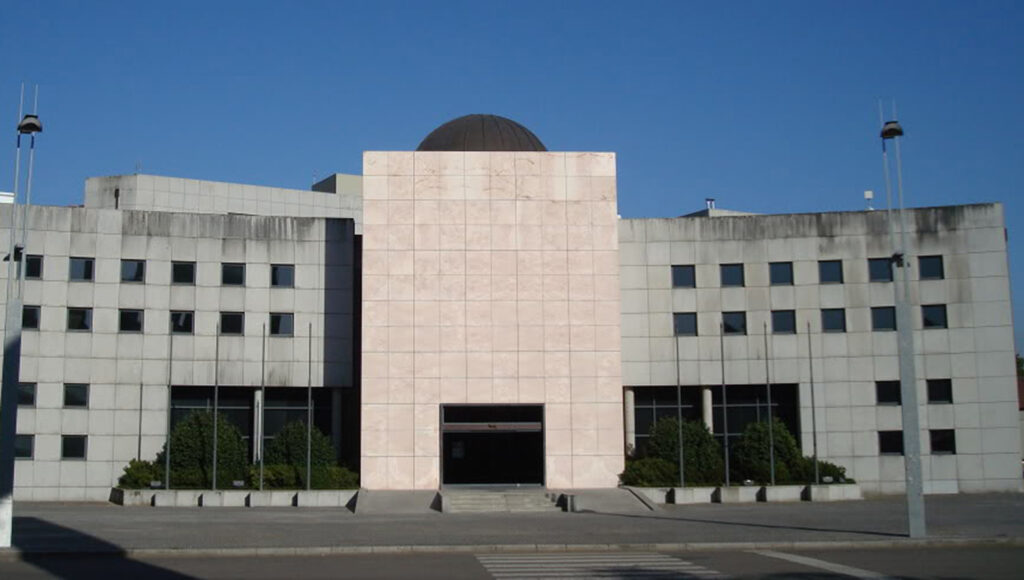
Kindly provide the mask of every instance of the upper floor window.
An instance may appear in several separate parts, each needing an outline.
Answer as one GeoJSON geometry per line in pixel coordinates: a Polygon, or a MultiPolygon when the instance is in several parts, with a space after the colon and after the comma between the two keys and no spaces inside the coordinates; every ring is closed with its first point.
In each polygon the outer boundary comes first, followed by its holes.
{"type": "Polygon", "coordinates": [[[944,273],[943,257],[939,255],[934,255],[930,256],[919,256],[919,277],[921,280],[932,279],[944,279],[944,273]]]}
{"type": "Polygon", "coordinates": [[[932,454],[956,454],[955,429],[933,429],[929,430],[930,450],[932,454]]]}
{"type": "Polygon", "coordinates": [[[893,282],[893,270],[891,258],[885,258],[871,258],[868,260],[869,282],[893,282]]]}
{"type": "Polygon", "coordinates": [[[879,449],[879,453],[883,455],[903,455],[904,450],[903,443],[903,434],[901,430],[878,431],[879,449]]]}
{"type": "Polygon", "coordinates": [[[29,407],[35,406],[36,396],[36,391],[37,387],[36,383],[26,383],[20,382],[18,385],[18,396],[17,405],[29,407]]]}
{"type": "Polygon", "coordinates": [[[876,403],[879,405],[901,405],[901,382],[896,380],[875,381],[876,391],[876,403]]]}
{"type": "Polygon", "coordinates": [[[73,331],[91,331],[92,319],[92,308],[73,308],[69,307],[67,310],[67,329],[73,331]]]}
{"type": "Polygon", "coordinates": [[[34,435],[30,434],[16,434],[14,442],[14,455],[15,459],[32,459],[34,454],[34,435]]]}
{"type": "Polygon", "coordinates": [[[737,264],[721,264],[720,268],[721,286],[745,286],[744,267],[742,263],[737,264]]]}
{"type": "Polygon", "coordinates": [[[119,309],[119,332],[142,332],[144,321],[144,311],[136,309],[119,309]]]}
{"type": "Polygon", "coordinates": [[[822,322],[822,330],[825,332],[845,332],[846,328],[845,309],[841,308],[829,308],[821,310],[822,322]]]}
{"type": "Polygon", "coordinates": [[[943,329],[948,327],[946,305],[922,305],[922,318],[923,328],[928,329],[943,329]]]}
{"type": "Polygon", "coordinates": [[[172,284],[195,285],[196,262],[186,262],[176,261],[172,263],[172,284]]]}
{"type": "Polygon", "coordinates": [[[64,407],[88,407],[89,397],[89,385],[80,383],[64,383],[64,392],[63,403],[64,407]]]}
{"type": "Polygon", "coordinates": [[[294,315],[291,313],[270,313],[270,336],[292,336],[294,333],[294,315]]]}
{"type": "Polygon", "coordinates": [[[193,334],[194,330],[194,311],[171,311],[170,316],[170,322],[171,332],[175,334],[193,334]]]}
{"type": "Polygon", "coordinates": [[[121,282],[133,282],[140,283],[145,282],[145,268],[146,264],[145,260],[125,259],[121,259],[121,282]]]}
{"type": "Polygon", "coordinates": [[[796,319],[794,310],[777,310],[771,312],[772,326],[773,333],[782,334],[791,334],[796,332],[796,319]]]}
{"type": "Polygon", "coordinates": [[[769,264],[770,285],[793,285],[793,267],[792,262],[773,262],[769,264]]]}
{"type": "Polygon", "coordinates": [[[819,262],[819,281],[823,284],[840,284],[844,282],[842,264],[842,260],[823,260],[819,262]]]}
{"type": "Polygon", "coordinates": [[[245,284],[245,263],[222,263],[222,285],[235,285],[240,286],[245,284]]]}
{"type": "Polygon", "coordinates": [[[951,379],[930,379],[926,380],[928,398],[928,402],[932,404],[948,404],[953,403],[952,383],[951,379]]]}
{"type": "Polygon", "coordinates": [[[694,312],[678,312],[673,314],[674,335],[679,336],[697,336],[698,332],[697,323],[697,314],[694,312]]]}
{"type": "Polygon", "coordinates": [[[94,278],[94,258],[72,257],[69,260],[69,276],[71,281],[92,281],[94,278]]]}
{"type": "Polygon", "coordinates": [[[226,335],[240,335],[244,334],[244,313],[240,312],[220,312],[220,333],[226,335]]]}
{"type": "Polygon", "coordinates": [[[62,435],[61,444],[61,459],[86,459],[87,439],[87,435],[62,435]]]}
{"type": "Polygon", "coordinates": [[[895,308],[890,305],[885,307],[871,307],[872,329],[875,331],[896,331],[896,321],[895,308]]]}
{"type": "Polygon", "coordinates": [[[271,278],[270,283],[271,287],[284,287],[289,288],[294,287],[294,265],[278,264],[273,264],[271,267],[271,278]]]}
{"type": "Polygon", "coordinates": [[[695,265],[671,265],[672,283],[673,287],[680,288],[695,288],[695,265]]]}
{"type": "Polygon", "coordinates": [[[22,328],[25,329],[38,330],[40,325],[41,307],[36,305],[24,305],[22,315],[23,316],[22,323],[22,328]]]}
{"type": "Polygon", "coordinates": [[[26,255],[25,260],[25,279],[41,279],[43,272],[43,256],[39,255],[26,255]]]}
{"type": "Polygon", "coordinates": [[[727,335],[734,334],[738,334],[743,335],[747,334],[746,320],[746,316],[745,312],[722,312],[723,328],[723,333],[727,335]]]}

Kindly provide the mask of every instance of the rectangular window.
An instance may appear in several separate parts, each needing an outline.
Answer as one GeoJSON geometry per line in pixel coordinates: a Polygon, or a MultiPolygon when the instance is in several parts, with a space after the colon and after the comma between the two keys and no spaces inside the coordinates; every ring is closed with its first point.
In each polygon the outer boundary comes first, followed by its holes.
{"type": "Polygon", "coordinates": [[[741,287],[745,285],[744,268],[744,264],[721,264],[720,268],[721,286],[726,287],[737,286],[741,287]]]}
{"type": "Polygon", "coordinates": [[[727,335],[743,335],[747,334],[746,321],[746,317],[745,312],[722,312],[723,328],[723,332],[727,335]]]}
{"type": "Polygon", "coordinates": [[[901,385],[899,380],[887,380],[885,381],[876,381],[876,401],[878,405],[901,405],[901,385]]]}
{"type": "Polygon", "coordinates": [[[944,279],[944,272],[943,257],[940,255],[935,255],[931,256],[919,256],[919,277],[921,280],[932,279],[944,279]]]}
{"type": "Polygon", "coordinates": [[[23,315],[22,328],[24,329],[39,330],[41,311],[40,306],[32,305],[24,305],[22,315],[23,315]]]}
{"type": "Polygon", "coordinates": [[[697,336],[698,332],[697,325],[697,314],[694,312],[686,312],[678,313],[673,314],[674,335],[679,336],[697,336]]]}
{"type": "Polygon", "coordinates": [[[61,459],[86,459],[87,436],[83,435],[62,435],[61,459]]]}
{"type": "Polygon", "coordinates": [[[133,309],[119,309],[119,332],[143,332],[144,311],[133,309]]]}
{"type": "Polygon", "coordinates": [[[92,308],[69,308],[67,310],[67,329],[73,331],[91,331],[92,323],[92,308]]]}
{"type": "Polygon", "coordinates": [[[872,329],[875,331],[893,331],[897,330],[896,323],[895,308],[890,306],[885,307],[871,307],[872,329]]]}
{"type": "Polygon", "coordinates": [[[928,402],[932,404],[949,404],[953,403],[952,383],[951,379],[928,379],[926,382],[927,386],[928,402]]]}
{"type": "Polygon", "coordinates": [[[194,330],[194,311],[171,311],[170,316],[170,324],[171,332],[175,334],[193,334],[194,330]]]}
{"type": "Polygon", "coordinates": [[[943,329],[948,327],[947,320],[947,313],[945,305],[922,305],[922,318],[923,328],[928,329],[943,329]]]}
{"type": "Polygon", "coordinates": [[[671,265],[672,283],[673,287],[678,288],[693,288],[696,286],[695,281],[695,265],[671,265]]]}
{"type": "Polygon", "coordinates": [[[792,262],[773,262],[769,264],[770,285],[793,285],[793,267],[792,262]]]}
{"type": "Polygon", "coordinates": [[[819,282],[822,284],[842,284],[844,280],[841,260],[824,260],[819,262],[819,282]]]}
{"type": "Polygon", "coordinates": [[[821,310],[823,332],[846,332],[846,328],[845,309],[841,308],[830,308],[821,310]]]}
{"type": "Polygon", "coordinates": [[[121,282],[142,283],[145,281],[145,260],[121,259],[121,282]]]}
{"type": "Polygon", "coordinates": [[[872,258],[868,260],[869,278],[870,282],[893,282],[893,271],[891,258],[885,258],[872,258]]]}
{"type": "Polygon", "coordinates": [[[30,407],[35,406],[36,394],[36,389],[37,387],[36,383],[19,383],[18,388],[18,400],[17,405],[20,406],[30,407]]]}
{"type": "Polygon", "coordinates": [[[172,284],[195,285],[196,262],[183,262],[177,261],[172,263],[172,284]]]}
{"type": "Polygon", "coordinates": [[[221,312],[220,317],[220,333],[224,335],[242,335],[244,332],[244,313],[240,312],[221,312]]]}
{"type": "Polygon", "coordinates": [[[294,265],[274,264],[271,267],[271,278],[270,283],[271,287],[277,287],[290,288],[294,287],[294,265]]]}
{"type": "Polygon", "coordinates": [[[772,332],[778,334],[791,334],[796,332],[795,310],[778,310],[771,312],[772,322],[772,332]]]}
{"type": "Polygon", "coordinates": [[[72,257],[69,260],[69,276],[71,281],[92,281],[94,278],[94,258],[72,257]]]}
{"type": "Polygon", "coordinates": [[[270,313],[270,327],[269,331],[271,336],[292,336],[294,332],[294,317],[292,313],[270,313]]]}
{"type": "Polygon", "coordinates": [[[903,455],[903,437],[901,429],[892,431],[878,431],[879,449],[879,453],[883,455],[903,455]]]}
{"type": "Polygon", "coordinates": [[[87,408],[89,397],[89,385],[77,383],[64,383],[64,392],[63,403],[64,407],[73,408],[87,408]]]}
{"type": "Polygon", "coordinates": [[[930,447],[931,454],[956,454],[955,429],[934,429],[929,431],[930,447]]]}
{"type": "Polygon", "coordinates": [[[245,263],[222,263],[222,285],[231,286],[241,286],[245,284],[245,263]]]}
{"type": "Polygon", "coordinates": [[[43,271],[43,256],[39,255],[27,255],[25,259],[26,261],[25,279],[41,279],[43,271]]]}
{"type": "Polygon", "coordinates": [[[34,454],[34,435],[28,434],[16,434],[14,444],[15,449],[14,454],[15,459],[32,459],[34,454]]]}

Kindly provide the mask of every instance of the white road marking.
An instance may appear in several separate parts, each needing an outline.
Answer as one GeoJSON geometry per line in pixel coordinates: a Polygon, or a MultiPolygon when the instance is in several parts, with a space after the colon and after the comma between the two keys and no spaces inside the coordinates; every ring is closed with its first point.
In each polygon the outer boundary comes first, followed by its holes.
{"type": "Polygon", "coordinates": [[[880,573],[814,558],[798,555],[766,550],[756,550],[751,552],[753,553],[764,556],[788,561],[810,567],[825,570],[837,574],[849,576],[864,579],[884,579],[889,577],[880,573]]]}
{"type": "Polygon", "coordinates": [[[666,555],[650,553],[566,553],[562,554],[524,554],[476,555],[477,559],[494,578],[503,579],[536,578],[680,578],[723,578],[722,573],[666,555]]]}

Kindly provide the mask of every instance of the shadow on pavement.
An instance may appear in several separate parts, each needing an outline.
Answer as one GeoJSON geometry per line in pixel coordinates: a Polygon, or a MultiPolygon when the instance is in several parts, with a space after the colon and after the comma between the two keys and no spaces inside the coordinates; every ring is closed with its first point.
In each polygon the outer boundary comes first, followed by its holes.
{"type": "Polygon", "coordinates": [[[599,512],[587,510],[582,510],[577,513],[586,513],[604,516],[609,516],[648,520],[653,519],[667,521],[673,521],[703,524],[709,524],[738,527],[819,532],[841,533],[885,537],[907,537],[906,533],[899,533],[879,531],[791,525],[783,524],[771,524],[736,521],[728,521],[687,517],[667,517],[648,515],[637,515],[607,512],[599,512]]]}
{"type": "Polygon", "coordinates": [[[76,579],[89,578],[144,578],[148,580],[185,580],[193,577],[170,570],[135,560],[129,558],[121,547],[96,537],[34,517],[14,517],[14,527],[13,546],[21,551],[20,560],[36,567],[58,578],[76,579]]]}

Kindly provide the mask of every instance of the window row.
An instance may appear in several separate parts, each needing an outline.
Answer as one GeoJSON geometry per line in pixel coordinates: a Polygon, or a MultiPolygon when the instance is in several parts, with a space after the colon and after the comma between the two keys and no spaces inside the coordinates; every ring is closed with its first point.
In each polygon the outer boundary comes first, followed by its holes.
{"type": "MultiPolygon", "coordinates": [[[[93,281],[95,274],[95,259],[86,257],[69,257],[69,281],[93,281]]],[[[138,259],[121,259],[120,281],[126,283],[144,283],[146,278],[146,261],[138,259]]],[[[171,266],[171,283],[181,285],[194,285],[196,280],[196,261],[172,261],[171,266]]],[[[227,286],[244,286],[246,277],[246,263],[221,263],[221,284],[227,286]]],[[[270,287],[294,288],[294,264],[271,264],[270,275],[270,287]]],[[[41,279],[43,275],[43,255],[27,255],[25,259],[25,279],[41,279]]]]}
{"type": "MultiPolygon", "coordinates": [[[[921,309],[922,315],[922,324],[924,329],[943,329],[949,327],[945,305],[922,305],[921,309]]],[[[822,332],[846,332],[847,328],[845,308],[826,308],[820,310],[822,332]]],[[[771,315],[771,329],[774,334],[791,334],[797,332],[796,310],[772,310],[771,315]]],[[[872,331],[896,331],[896,317],[895,308],[891,306],[871,307],[872,331]]],[[[722,328],[725,335],[747,335],[746,311],[727,311],[722,313],[722,328]]],[[[698,336],[697,320],[698,312],[675,312],[673,316],[674,335],[679,336],[698,336]]]]}
{"type": "MultiPolygon", "coordinates": [[[[927,399],[929,404],[953,404],[953,391],[951,379],[926,379],[927,399]]],[[[884,381],[876,381],[876,401],[878,405],[901,405],[902,401],[901,384],[900,380],[888,380],[884,381]]]]}
{"type": "MultiPolygon", "coordinates": [[[[85,435],[61,435],[61,459],[66,460],[82,460],[86,459],[87,441],[88,437],[85,435]]],[[[34,459],[34,435],[28,434],[17,434],[15,437],[15,459],[34,459]]]]}
{"type": "MultiPolygon", "coordinates": [[[[929,445],[930,453],[934,455],[945,454],[956,454],[956,441],[954,429],[931,429],[929,433],[929,445]]],[[[903,430],[887,430],[878,432],[879,451],[880,455],[904,455],[903,430]]]]}
{"type": "MultiPolygon", "coordinates": [[[[820,260],[818,264],[818,284],[844,284],[843,260],[820,260]]],[[[745,265],[741,263],[719,264],[720,274],[720,286],[725,287],[745,287],[745,265]]],[[[918,257],[919,279],[923,280],[936,279],[944,279],[943,257],[939,255],[918,257]]],[[[893,282],[893,261],[891,257],[868,259],[869,281],[874,282],[893,282]]],[[[769,267],[769,284],[774,285],[794,285],[793,262],[770,262],[769,267]]],[[[673,288],[696,288],[696,273],[694,265],[673,265],[671,268],[673,288]]]]}
{"type": "MultiPolygon", "coordinates": [[[[144,331],[145,310],[140,309],[118,309],[118,331],[128,333],[140,333],[144,331]]],[[[91,332],[93,328],[93,308],[67,307],[67,327],[68,331],[91,332]]],[[[244,335],[245,312],[220,312],[219,333],[225,335],[244,335]]],[[[292,336],[294,332],[294,313],[270,313],[268,333],[272,336],[292,336]]],[[[191,311],[170,311],[169,322],[169,329],[172,334],[193,334],[195,313],[191,311]]],[[[39,330],[42,308],[34,305],[25,305],[23,309],[22,328],[28,330],[39,330]]]]}
{"type": "MultiPolygon", "coordinates": [[[[81,383],[64,383],[63,388],[63,408],[88,408],[89,404],[89,384],[81,383]]],[[[36,404],[37,384],[22,382],[18,384],[18,391],[17,406],[34,407],[36,404]]]]}

